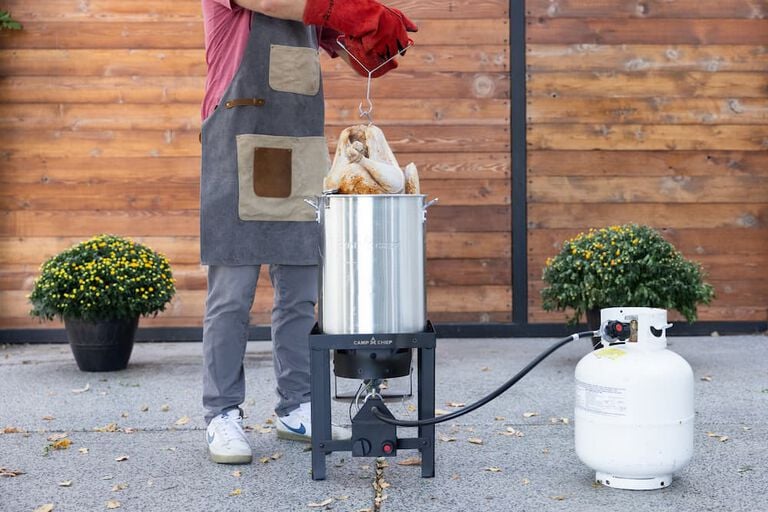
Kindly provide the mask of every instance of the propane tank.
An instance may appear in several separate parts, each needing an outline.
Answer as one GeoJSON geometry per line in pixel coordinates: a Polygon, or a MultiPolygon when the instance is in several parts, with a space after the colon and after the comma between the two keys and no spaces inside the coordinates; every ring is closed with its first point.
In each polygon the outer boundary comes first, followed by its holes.
{"type": "Polygon", "coordinates": [[[682,357],[666,348],[667,311],[662,309],[620,307],[601,309],[601,334],[603,348],[589,353],[578,364],[575,371],[575,450],[582,462],[596,471],[596,481],[604,485],[624,489],[647,490],[670,486],[673,473],[684,467],[691,459],[693,452],[693,373],[691,367],[682,357]]]}

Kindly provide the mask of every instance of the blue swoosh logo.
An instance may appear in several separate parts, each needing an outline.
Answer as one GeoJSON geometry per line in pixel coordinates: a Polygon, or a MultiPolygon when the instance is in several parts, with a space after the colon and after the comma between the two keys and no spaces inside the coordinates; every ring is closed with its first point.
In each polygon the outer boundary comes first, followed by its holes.
{"type": "Polygon", "coordinates": [[[215,434],[213,433],[208,433],[207,436],[207,440],[209,444],[212,444],[215,437],[215,434]]]}
{"type": "Polygon", "coordinates": [[[305,435],[306,433],[306,429],[303,423],[301,423],[299,428],[294,428],[286,424],[284,421],[280,420],[283,425],[288,429],[293,432],[300,435],[305,435]]]}

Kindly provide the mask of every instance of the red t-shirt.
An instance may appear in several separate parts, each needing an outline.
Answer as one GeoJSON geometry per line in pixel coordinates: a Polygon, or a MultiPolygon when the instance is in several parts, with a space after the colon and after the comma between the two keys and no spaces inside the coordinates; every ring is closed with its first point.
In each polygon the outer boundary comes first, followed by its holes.
{"type": "Polygon", "coordinates": [[[201,109],[201,117],[204,121],[210,114],[218,103],[232,80],[241,62],[249,39],[250,29],[251,11],[235,4],[230,0],[202,0],[202,8],[204,23],[206,58],[208,69],[205,86],[205,92],[201,109]]]}

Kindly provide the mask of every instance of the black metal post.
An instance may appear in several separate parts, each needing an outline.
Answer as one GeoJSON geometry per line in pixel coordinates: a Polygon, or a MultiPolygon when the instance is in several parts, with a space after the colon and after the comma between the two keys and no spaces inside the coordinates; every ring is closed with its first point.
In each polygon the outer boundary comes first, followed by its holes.
{"type": "Polygon", "coordinates": [[[332,441],[331,418],[330,373],[330,354],[328,348],[319,348],[310,347],[310,376],[312,413],[311,417],[312,437],[311,445],[312,449],[312,480],[324,480],[326,476],[326,448],[332,441]]]}
{"type": "MultiPolygon", "coordinates": [[[[419,348],[417,365],[418,369],[418,420],[433,418],[435,409],[435,348],[419,348]]],[[[423,478],[434,478],[435,452],[435,425],[418,427],[418,437],[422,446],[420,448],[422,461],[421,466],[423,478]]]]}

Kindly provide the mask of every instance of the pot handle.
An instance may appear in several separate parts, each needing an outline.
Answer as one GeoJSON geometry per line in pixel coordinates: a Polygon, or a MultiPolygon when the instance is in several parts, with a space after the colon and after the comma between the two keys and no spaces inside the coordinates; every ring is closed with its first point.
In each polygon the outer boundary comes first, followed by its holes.
{"type": "Polygon", "coordinates": [[[427,209],[438,202],[439,198],[435,198],[428,202],[423,206],[422,215],[422,221],[426,223],[426,217],[427,209]]]}
{"type": "Polygon", "coordinates": [[[304,198],[303,201],[310,206],[315,209],[316,215],[316,219],[315,219],[317,223],[320,223],[320,208],[319,203],[312,199],[306,198],[304,198]]]}

